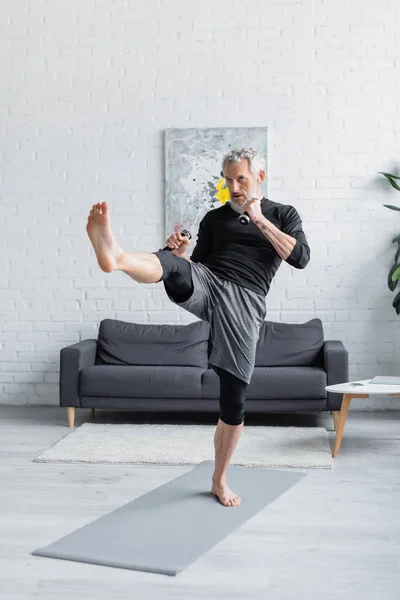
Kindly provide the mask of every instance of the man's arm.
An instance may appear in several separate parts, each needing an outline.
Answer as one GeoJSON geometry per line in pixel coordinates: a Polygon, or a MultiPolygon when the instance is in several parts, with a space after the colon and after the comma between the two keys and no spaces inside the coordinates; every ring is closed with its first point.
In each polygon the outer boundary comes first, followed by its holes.
{"type": "Polygon", "coordinates": [[[266,236],[274,247],[279,256],[289,264],[295,268],[302,269],[307,265],[310,259],[310,249],[305,235],[302,228],[302,222],[298,213],[294,207],[290,206],[283,218],[282,230],[279,229],[272,223],[262,215],[255,218],[254,222],[257,226],[266,236]]]}
{"type": "Polygon", "coordinates": [[[199,225],[196,244],[191,255],[190,259],[186,256],[182,257],[191,262],[202,262],[212,249],[212,235],[207,222],[206,214],[201,221],[199,225]]]}
{"type": "Polygon", "coordinates": [[[186,252],[185,254],[181,255],[183,254],[179,255],[179,256],[184,259],[188,261],[189,262],[194,262],[187,256],[186,252]]]}

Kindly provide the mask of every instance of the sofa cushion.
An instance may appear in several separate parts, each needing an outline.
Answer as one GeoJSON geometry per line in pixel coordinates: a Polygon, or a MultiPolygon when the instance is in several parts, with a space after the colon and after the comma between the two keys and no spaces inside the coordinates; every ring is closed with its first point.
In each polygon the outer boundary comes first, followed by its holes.
{"type": "Polygon", "coordinates": [[[145,366],[97,365],[82,369],[80,375],[79,392],[81,396],[92,396],[134,398],[183,398],[188,399],[201,397],[201,375],[205,369],[194,367],[145,366]]]}
{"type": "MultiPolygon", "coordinates": [[[[319,367],[255,367],[250,384],[246,392],[246,399],[250,400],[255,399],[310,399],[308,400],[326,398],[327,394],[325,387],[327,384],[325,371],[319,367]]],[[[203,372],[201,379],[202,383],[202,398],[219,398],[219,379],[214,370],[210,368],[203,372]]]]}
{"type": "Polygon", "coordinates": [[[213,369],[209,367],[209,369],[203,371],[201,378],[202,398],[219,398],[220,392],[220,387],[219,378],[213,369]]]}
{"type": "Polygon", "coordinates": [[[307,400],[327,398],[327,393],[324,387],[327,385],[326,374],[323,368],[302,366],[304,367],[255,367],[246,395],[246,399],[309,399],[307,400]]]}
{"type": "Polygon", "coordinates": [[[324,343],[324,337],[322,323],[319,318],[315,318],[305,323],[296,324],[288,323],[281,323],[269,321],[265,321],[261,327],[259,339],[257,344],[255,366],[322,366],[323,356],[322,350],[324,343]]]}
{"type": "Polygon", "coordinates": [[[110,319],[101,320],[99,331],[97,347],[96,365],[152,365],[191,366],[207,368],[208,364],[208,350],[209,324],[200,320],[186,325],[152,324],[139,324],[110,319]]]}

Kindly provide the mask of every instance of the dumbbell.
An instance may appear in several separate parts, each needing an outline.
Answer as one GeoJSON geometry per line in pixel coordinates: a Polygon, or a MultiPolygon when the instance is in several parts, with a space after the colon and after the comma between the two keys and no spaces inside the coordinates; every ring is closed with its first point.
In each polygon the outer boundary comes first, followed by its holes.
{"type": "MultiPolygon", "coordinates": [[[[191,233],[186,229],[183,229],[180,233],[182,234],[180,235],[186,236],[189,240],[192,239],[191,233]]],[[[165,250],[172,251],[173,249],[167,246],[159,250],[165,250]]]]}
{"type": "MultiPolygon", "coordinates": [[[[240,215],[239,215],[238,219],[237,219],[240,224],[244,225],[248,225],[250,222],[250,218],[247,212],[245,212],[240,215]]],[[[248,198],[250,199],[248,200],[253,199],[257,200],[259,198],[255,197],[253,198],[248,198]]]]}
{"type": "Polygon", "coordinates": [[[248,225],[250,222],[250,218],[247,213],[247,212],[242,213],[244,214],[239,215],[238,219],[237,219],[240,224],[244,225],[248,225]]]}

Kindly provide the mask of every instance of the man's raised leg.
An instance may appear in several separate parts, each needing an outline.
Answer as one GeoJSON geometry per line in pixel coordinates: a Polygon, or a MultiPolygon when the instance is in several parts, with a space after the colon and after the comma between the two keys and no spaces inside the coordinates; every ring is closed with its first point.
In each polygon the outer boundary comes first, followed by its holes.
{"type": "Polygon", "coordinates": [[[93,205],[88,218],[87,231],[96,255],[100,268],[107,273],[116,270],[122,271],[140,283],[156,283],[161,279],[163,272],[161,264],[157,256],[152,253],[133,253],[125,252],[118,244],[112,231],[111,226],[108,206],[106,202],[93,205]]]}

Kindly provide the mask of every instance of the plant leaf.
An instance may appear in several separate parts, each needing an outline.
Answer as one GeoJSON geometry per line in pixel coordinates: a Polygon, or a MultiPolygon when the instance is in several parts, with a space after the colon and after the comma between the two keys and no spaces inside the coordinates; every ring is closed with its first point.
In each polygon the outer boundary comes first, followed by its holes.
{"type": "Polygon", "coordinates": [[[400,187],[398,185],[394,180],[395,179],[400,179],[400,177],[394,176],[394,175],[382,172],[379,172],[379,174],[381,174],[385,176],[393,187],[397,190],[400,191],[400,187]]]}
{"type": "Polygon", "coordinates": [[[398,281],[400,277],[400,267],[397,267],[397,268],[392,275],[392,280],[394,281],[398,281]]]}
{"type": "MultiPolygon", "coordinates": [[[[397,207],[393,205],[388,205],[384,204],[383,206],[384,206],[393,210],[400,211],[400,207],[397,207]]],[[[400,191],[400,188],[399,189],[400,191]]]]}
{"type": "Polygon", "coordinates": [[[392,241],[392,243],[400,243],[400,233],[399,235],[395,237],[392,241]]]}
{"type": "Polygon", "coordinates": [[[398,281],[393,281],[392,276],[394,272],[398,269],[398,265],[396,264],[394,264],[391,268],[389,273],[388,276],[388,285],[389,289],[393,292],[396,288],[398,283],[398,281]]]}
{"type": "Polygon", "coordinates": [[[399,292],[394,299],[392,303],[392,306],[396,309],[396,313],[399,314],[400,308],[400,292],[399,292]]]}
{"type": "Polygon", "coordinates": [[[395,176],[395,175],[383,172],[379,172],[379,174],[381,174],[385,176],[386,177],[390,177],[396,179],[400,179],[400,176],[395,176]]]}

